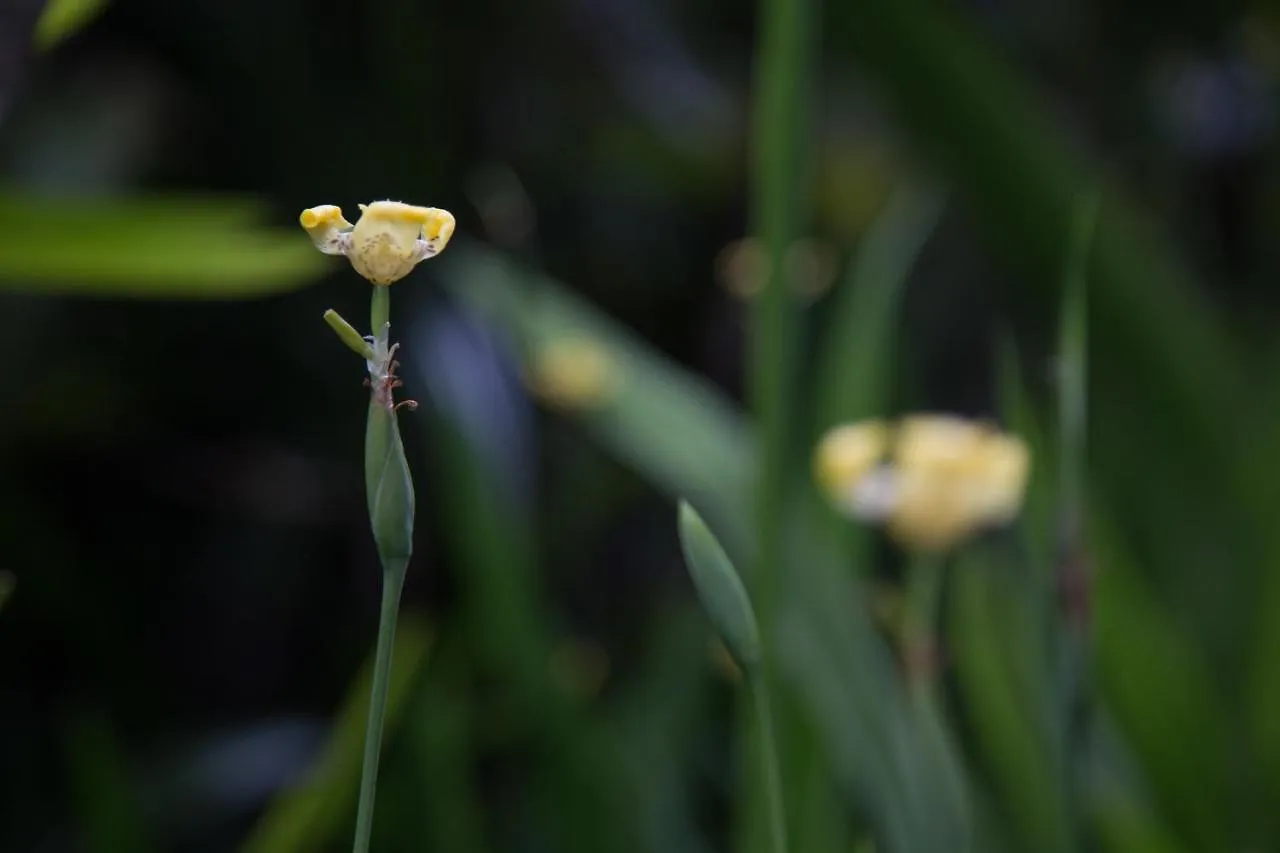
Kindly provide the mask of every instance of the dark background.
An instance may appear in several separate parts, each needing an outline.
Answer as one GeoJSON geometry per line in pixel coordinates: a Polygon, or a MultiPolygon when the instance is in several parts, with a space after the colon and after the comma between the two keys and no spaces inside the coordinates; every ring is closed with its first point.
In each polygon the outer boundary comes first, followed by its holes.
{"type": "MultiPolygon", "coordinates": [[[[393,326],[404,345],[406,395],[424,403],[401,419],[418,489],[418,542],[405,602],[411,642],[378,805],[377,850],[725,850],[736,811],[733,680],[724,676],[680,560],[673,497],[716,483],[683,483],[680,446],[695,430],[664,398],[637,392],[616,416],[632,429],[539,407],[520,385],[521,340],[543,315],[487,313],[469,282],[499,278],[509,308],[525,277],[584,302],[630,332],[660,368],[710,381],[685,396],[701,412],[704,393],[745,405],[751,298],[734,295],[722,252],[750,231],[756,181],[751,103],[760,30],[751,5],[663,0],[112,0],[86,23],[32,47],[39,4],[11,0],[0,15],[0,571],[16,585],[0,612],[0,850],[239,850],[282,794],[307,777],[373,645],[379,585],[360,473],[365,394],[361,366],[319,321],[326,307],[363,326],[368,286],[342,261],[314,255],[295,218],[303,207],[388,198],[453,210],[458,236],[441,257],[393,287],[393,326]]],[[[1280,791],[1280,557],[1276,525],[1277,18],[1269,3],[941,2],[827,3],[813,40],[800,233],[813,238],[796,398],[819,394],[821,337],[842,334],[849,268],[893,198],[936,192],[946,203],[917,258],[880,357],[890,366],[879,408],[865,414],[925,409],[1002,419],[1000,354],[1016,351],[1027,404],[1047,428],[1037,470],[1051,471],[1058,308],[1071,222],[1081,192],[1102,198],[1090,266],[1090,551],[1099,572],[1094,690],[1085,800],[1067,807],[1085,848],[1124,851],[1273,849],[1280,826],[1266,805],[1280,791]]],[[[1020,764],[1005,777],[978,726],[960,725],[989,830],[983,849],[1059,849],[1036,839],[1008,779],[1049,779],[1053,759],[1020,764]]],[[[816,850],[905,849],[880,828],[880,808],[839,767],[818,771],[828,819],[791,809],[816,850]]],[[[303,841],[260,842],[259,850],[343,849],[354,807],[351,761],[321,777],[323,819],[297,819],[303,841]]],[[[882,547],[866,577],[892,579],[893,549],[882,547]]],[[[805,474],[810,422],[795,431],[797,478],[805,474]]]]}

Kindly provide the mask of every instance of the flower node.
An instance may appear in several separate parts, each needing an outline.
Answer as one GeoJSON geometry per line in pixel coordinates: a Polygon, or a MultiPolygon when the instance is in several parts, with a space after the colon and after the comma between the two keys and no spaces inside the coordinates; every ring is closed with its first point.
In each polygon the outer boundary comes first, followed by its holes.
{"type": "Polygon", "coordinates": [[[396,373],[401,364],[393,358],[399,348],[399,344],[393,344],[387,347],[384,341],[377,341],[375,345],[375,359],[368,362],[369,377],[364,380],[364,384],[371,389],[373,402],[395,413],[403,406],[411,411],[418,407],[418,403],[413,400],[395,401],[394,396],[395,389],[402,387],[403,383],[396,373]]]}

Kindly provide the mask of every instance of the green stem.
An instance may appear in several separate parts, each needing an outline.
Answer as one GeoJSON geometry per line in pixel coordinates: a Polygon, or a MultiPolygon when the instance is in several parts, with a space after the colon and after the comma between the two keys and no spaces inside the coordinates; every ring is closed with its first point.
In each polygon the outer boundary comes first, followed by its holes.
{"type": "Polygon", "coordinates": [[[752,403],[762,437],[757,506],[758,547],[751,586],[766,636],[777,591],[777,567],[783,564],[780,554],[786,490],[791,471],[788,451],[794,407],[795,367],[800,311],[785,274],[787,254],[806,227],[805,145],[808,135],[808,113],[815,45],[812,33],[815,0],[762,0],[759,13],[761,28],[758,71],[755,90],[753,230],[767,252],[767,279],[753,306],[750,374],[752,403]]]}
{"type": "MultiPolygon", "coordinates": [[[[806,145],[809,137],[809,98],[813,85],[817,41],[814,34],[816,0],[758,0],[759,39],[758,65],[753,84],[752,172],[751,231],[764,247],[768,260],[766,281],[753,306],[749,376],[751,402],[761,438],[755,499],[756,551],[747,584],[755,603],[767,660],[780,591],[788,481],[795,469],[790,463],[790,427],[796,407],[792,403],[796,381],[796,347],[801,312],[784,276],[786,253],[807,227],[806,145]]],[[[743,853],[758,853],[764,838],[750,795],[738,806],[737,827],[743,853]]],[[[780,708],[787,756],[778,756],[775,742],[768,745],[775,765],[785,762],[791,776],[789,709],[785,704],[780,708]]],[[[750,756],[753,737],[749,729],[742,733],[742,752],[750,756]]],[[[768,668],[756,677],[766,682],[760,689],[767,692],[768,668]]]]}
{"type": "Polygon", "coordinates": [[[381,286],[376,285],[372,287],[371,312],[371,332],[376,340],[380,340],[387,334],[386,329],[389,323],[389,295],[390,287],[385,285],[381,286]]]}
{"type": "Polygon", "coordinates": [[[381,609],[367,726],[353,853],[365,853],[369,850],[382,738],[399,604],[408,561],[402,560],[384,564],[381,609]]]}
{"type": "Polygon", "coordinates": [[[938,651],[937,627],[944,567],[943,561],[939,556],[926,554],[913,557],[907,568],[902,632],[903,656],[909,687],[914,695],[931,696],[938,677],[938,651]]]}
{"type": "Polygon", "coordinates": [[[773,853],[788,853],[788,837],[779,763],[775,738],[773,716],[767,686],[758,671],[749,676],[752,697],[755,707],[763,774],[765,779],[773,853]]]}
{"type": "Polygon", "coordinates": [[[947,726],[941,690],[941,651],[939,638],[940,608],[946,564],[945,556],[937,554],[918,554],[913,557],[907,568],[903,638],[903,655],[907,669],[908,691],[926,747],[936,758],[943,786],[963,824],[957,827],[954,850],[965,851],[971,847],[971,830],[968,817],[969,803],[957,745],[947,726]]]}

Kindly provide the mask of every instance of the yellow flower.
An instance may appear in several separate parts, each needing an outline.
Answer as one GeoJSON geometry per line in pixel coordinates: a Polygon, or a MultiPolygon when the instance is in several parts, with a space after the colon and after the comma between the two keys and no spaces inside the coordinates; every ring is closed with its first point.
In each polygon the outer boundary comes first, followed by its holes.
{"type": "Polygon", "coordinates": [[[979,466],[982,475],[977,478],[978,488],[974,498],[981,504],[984,518],[991,524],[1006,523],[1016,517],[1021,507],[1030,471],[1030,454],[1026,445],[1019,437],[991,434],[985,442],[979,466]]]}
{"type": "Polygon", "coordinates": [[[545,402],[555,407],[565,409],[582,409],[600,404],[607,398],[617,380],[617,372],[607,351],[592,339],[581,337],[568,337],[547,343],[535,355],[528,381],[529,388],[545,402]]]}
{"type": "Polygon", "coordinates": [[[859,487],[884,456],[888,445],[889,429],[880,421],[868,421],[838,427],[828,432],[820,442],[814,456],[814,473],[819,486],[832,502],[850,510],[858,495],[859,487]]]}
{"type": "Polygon", "coordinates": [[[441,209],[420,207],[393,201],[378,201],[360,206],[362,215],[354,226],[347,222],[338,207],[327,204],[302,211],[300,222],[318,249],[326,254],[346,256],[356,271],[375,285],[388,285],[404,277],[420,262],[441,252],[454,232],[455,220],[449,212],[441,209]]]}
{"type": "Polygon", "coordinates": [[[870,436],[884,436],[884,427],[877,423],[851,425],[833,430],[819,447],[817,478],[839,509],[860,519],[886,522],[889,533],[909,550],[946,551],[982,527],[1009,522],[1019,511],[1029,472],[1029,454],[1023,441],[962,418],[940,415],[917,415],[902,419],[895,432],[890,462],[875,467],[880,452],[870,436]]]}
{"type": "Polygon", "coordinates": [[[888,517],[888,529],[893,537],[909,548],[925,551],[945,550],[975,529],[983,521],[983,505],[974,498],[979,486],[985,434],[981,427],[961,419],[944,416],[916,416],[903,421],[894,450],[893,466],[896,476],[896,499],[888,517]]]}

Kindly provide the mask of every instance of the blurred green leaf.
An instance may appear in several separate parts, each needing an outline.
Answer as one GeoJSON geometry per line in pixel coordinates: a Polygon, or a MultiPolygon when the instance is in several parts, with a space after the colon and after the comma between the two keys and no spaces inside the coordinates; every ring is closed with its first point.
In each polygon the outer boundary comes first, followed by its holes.
{"type": "Polygon", "coordinates": [[[894,342],[899,325],[898,317],[909,276],[925,244],[937,224],[944,205],[944,198],[934,190],[910,186],[897,190],[858,248],[844,282],[823,307],[828,316],[814,367],[814,420],[817,434],[841,423],[885,415],[892,375],[894,342]]]}
{"type": "MultiPolygon", "coordinates": [[[[817,497],[810,488],[787,519],[785,584],[775,641],[781,657],[779,677],[799,693],[805,713],[818,733],[843,790],[896,852],[941,850],[966,818],[953,813],[940,781],[939,757],[923,749],[887,650],[871,624],[866,602],[828,528],[818,524],[817,497]]],[[[515,337],[520,357],[531,358],[541,344],[565,335],[584,332],[609,350],[621,374],[615,391],[599,406],[572,412],[574,418],[660,490],[699,504],[732,559],[751,559],[750,491],[753,451],[750,432],[732,405],[705,383],[684,373],[549,279],[527,275],[493,255],[464,248],[444,268],[444,281],[451,292],[515,337]]]]}
{"type": "Polygon", "coordinates": [[[1136,770],[1130,751],[1116,730],[1113,721],[1099,713],[1099,722],[1094,728],[1090,747],[1091,771],[1088,788],[1088,816],[1096,831],[1099,847],[1107,853],[1186,853],[1193,848],[1181,842],[1168,826],[1161,823],[1157,811],[1152,805],[1148,788],[1136,770]]]}
{"type": "MultiPolygon", "coordinates": [[[[259,820],[241,849],[246,853],[310,853],[323,849],[349,827],[353,815],[359,784],[373,663],[371,657],[351,687],[335,722],[331,739],[305,780],[294,789],[278,797],[259,820]]],[[[424,622],[410,613],[402,613],[393,650],[395,665],[391,671],[385,730],[392,736],[407,706],[413,686],[426,660],[430,642],[430,633],[424,622]]]]}
{"type": "Polygon", "coordinates": [[[497,255],[466,246],[452,247],[443,268],[444,283],[452,293],[513,336],[527,372],[534,370],[531,359],[540,347],[568,336],[585,335],[605,348],[616,375],[615,388],[602,404],[575,411],[575,419],[670,498],[685,498],[699,506],[730,551],[745,541],[746,523],[737,508],[754,479],[751,433],[738,411],[709,382],[687,373],[651,349],[631,333],[550,280],[525,273],[497,255]]]}
{"type": "Polygon", "coordinates": [[[1098,563],[1096,639],[1098,678],[1120,727],[1142,763],[1160,811],[1189,848],[1200,849],[1227,849],[1232,847],[1228,801],[1232,786],[1227,739],[1230,733],[1205,662],[1186,634],[1145,587],[1141,575],[1103,521],[1105,517],[1095,505],[1089,520],[1098,563]]]}
{"type": "MultiPolygon", "coordinates": [[[[834,7],[835,23],[860,62],[869,70],[901,120],[923,140],[985,217],[990,235],[1016,259],[1029,263],[1029,282],[1052,288],[1062,270],[1062,235],[1070,233],[1081,187],[1098,183],[1092,165],[1065,142],[1067,138],[1039,105],[1041,101],[956,7],[932,0],[870,0],[834,7]]],[[[1095,337],[1097,360],[1107,363],[1116,381],[1126,381],[1136,392],[1169,402],[1202,439],[1212,438],[1213,414],[1238,386],[1231,370],[1232,348],[1222,329],[1192,290],[1170,247],[1157,237],[1148,223],[1113,190],[1099,194],[1102,212],[1097,223],[1092,276],[1096,283],[1094,308],[1102,322],[1095,337]]]]}
{"type": "Polygon", "coordinates": [[[1053,597],[1056,583],[1056,542],[1058,501],[1056,461],[1050,451],[1050,436],[1026,386],[1018,353],[1013,340],[1002,339],[997,355],[997,373],[995,381],[1001,419],[1005,429],[1027,443],[1032,463],[1022,509],[1017,522],[1017,529],[1027,544],[1031,566],[1048,599],[1053,597]]]}
{"type": "Polygon", "coordinates": [[[474,692],[464,679],[468,674],[461,664],[446,668],[440,655],[412,699],[406,715],[403,746],[406,770],[411,775],[401,791],[388,795],[402,799],[406,808],[405,819],[390,822],[403,828],[403,840],[413,846],[462,853],[482,853],[490,848],[486,840],[486,823],[476,766],[478,751],[474,692]],[[430,796],[421,797],[422,790],[431,791],[430,796]]]}
{"type": "Polygon", "coordinates": [[[958,682],[977,749],[998,793],[1006,817],[1014,823],[1021,839],[1020,850],[1065,851],[1072,848],[1061,780],[1065,778],[1052,749],[1052,717],[1049,706],[1048,654],[1043,642],[1042,610],[1033,606],[1027,579],[1015,577],[989,550],[964,552],[955,567],[951,636],[958,682]]]}
{"type": "Polygon", "coordinates": [[[16,577],[13,573],[5,571],[0,571],[0,610],[2,610],[11,598],[16,587],[16,577]]]}
{"type": "MultiPolygon", "coordinates": [[[[1071,233],[1064,275],[1059,332],[1058,357],[1059,477],[1061,485],[1060,511],[1069,525],[1067,535],[1077,539],[1082,534],[1078,527],[1085,512],[1088,402],[1088,265],[1097,217],[1097,197],[1088,195],[1079,201],[1071,233]]],[[[1067,543],[1073,547],[1079,543],[1067,543]]]]}
{"type": "Polygon", "coordinates": [[[639,816],[646,850],[665,853],[711,853],[712,847],[698,827],[700,806],[699,789],[700,755],[715,694],[712,682],[706,677],[709,661],[705,613],[692,602],[667,611],[651,622],[639,674],[621,686],[618,694],[610,702],[610,724],[627,762],[632,806],[639,816]]]}
{"type": "Polygon", "coordinates": [[[323,272],[329,260],[315,251],[305,236],[254,225],[259,216],[253,203],[227,199],[62,200],[9,195],[0,196],[0,290],[45,294],[188,299],[243,298],[297,289],[323,272]]]}
{"type": "Polygon", "coordinates": [[[149,836],[125,756],[107,718],[99,713],[80,711],[67,717],[63,727],[63,747],[71,781],[81,849],[95,853],[143,853],[160,849],[149,836]]]}
{"type": "Polygon", "coordinates": [[[639,839],[626,801],[621,753],[606,729],[590,718],[551,678],[552,636],[540,589],[530,530],[512,501],[457,423],[443,416],[435,418],[429,444],[450,497],[443,503],[445,540],[464,569],[463,605],[469,642],[477,652],[482,673],[496,680],[498,691],[515,724],[545,759],[535,767],[536,783],[530,788],[540,814],[548,817],[558,850],[583,853],[638,850],[639,839]]]}
{"type": "Polygon", "coordinates": [[[47,0],[37,24],[34,36],[36,46],[43,50],[49,49],[91,22],[107,6],[107,0],[47,0]]]}

